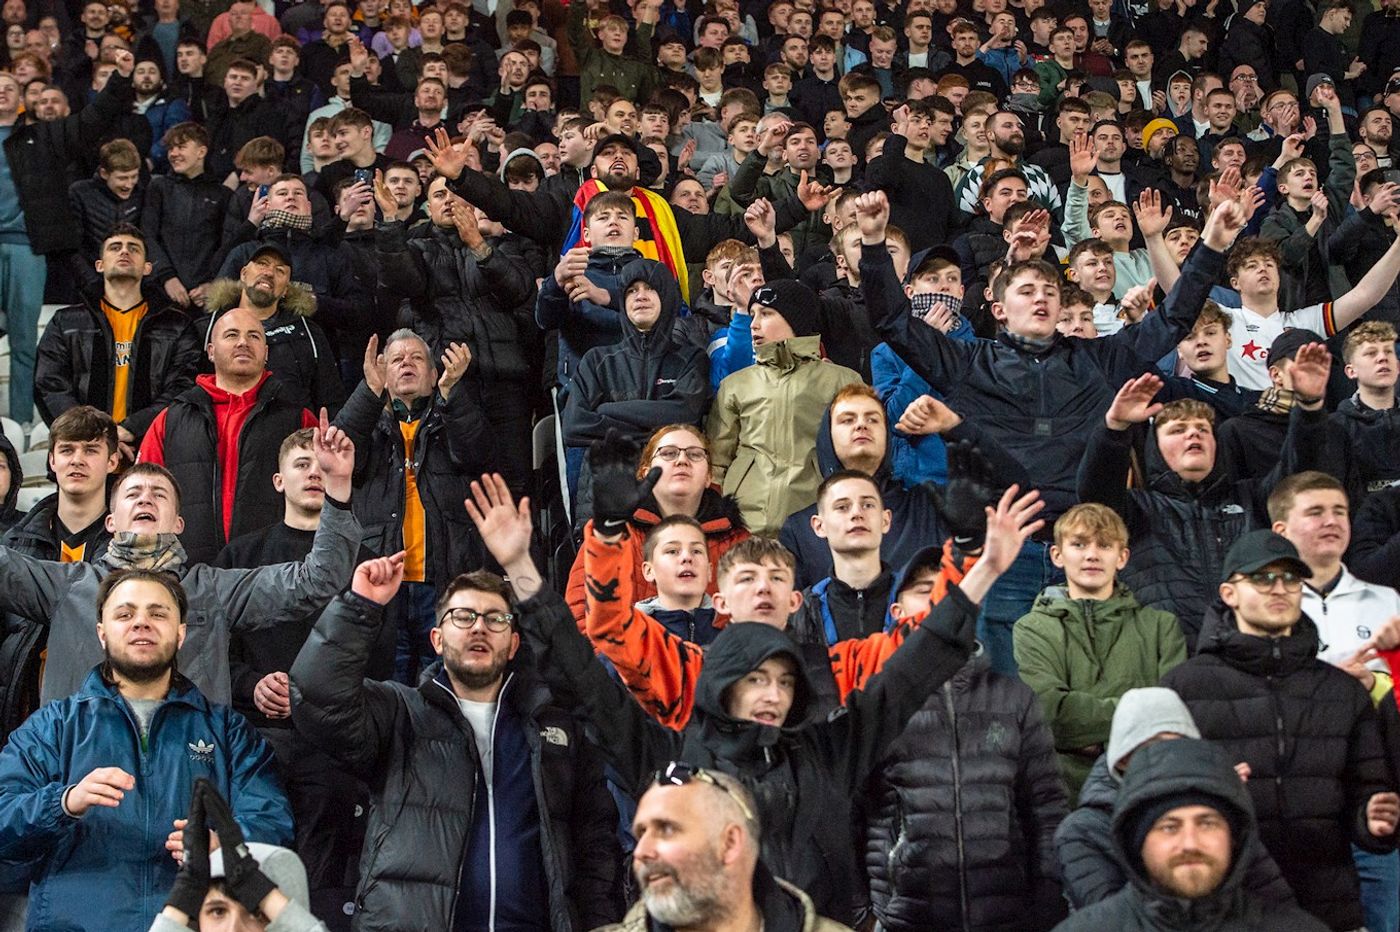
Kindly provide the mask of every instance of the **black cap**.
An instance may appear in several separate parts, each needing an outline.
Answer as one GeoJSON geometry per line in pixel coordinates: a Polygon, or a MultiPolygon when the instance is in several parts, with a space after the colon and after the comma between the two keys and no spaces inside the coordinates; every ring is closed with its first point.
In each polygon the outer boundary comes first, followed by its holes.
{"type": "Polygon", "coordinates": [[[914,254],[909,264],[906,274],[905,283],[909,283],[918,275],[928,271],[928,266],[937,260],[943,260],[961,269],[961,260],[957,252],[952,247],[944,245],[935,245],[914,254]]]}
{"type": "Polygon", "coordinates": [[[1284,563],[1304,578],[1312,577],[1311,569],[1301,559],[1293,544],[1281,536],[1269,530],[1260,529],[1245,534],[1232,545],[1226,555],[1222,568],[1220,581],[1225,582],[1237,574],[1250,574],[1272,564],[1284,563]]]}
{"type": "Polygon", "coordinates": [[[273,242],[268,242],[259,246],[249,258],[249,262],[268,254],[274,255],[290,269],[293,265],[292,258],[289,252],[283,245],[273,242]]]}
{"type": "Polygon", "coordinates": [[[600,138],[593,151],[593,159],[597,159],[606,147],[615,143],[622,144],[635,155],[639,154],[636,141],[627,135],[617,133],[613,133],[600,138]]]}
{"type": "Polygon", "coordinates": [[[1400,92],[1400,75],[1392,75],[1385,86],[1382,97],[1395,93],[1400,92]]]}
{"type": "Polygon", "coordinates": [[[1290,328],[1285,330],[1273,342],[1268,349],[1267,363],[1271,365],[1294,358],[1299,350],[1304,346],[1311,343],[1325,343],[1325,338],[1310,330],[1303,328],[1290,328]]]}
{"type": "Polygon", "coordinates": [[[1335,87],[1335,83],[1330,75],[1323,73],[1317,73],[1310,76],[1306,83],[1305,100],[1310,100],[1317,88],[1324,85],[1335,87]]]}
{"type": "Polygon", "coordinates": [[[820,333],[818,307],[819,301],[815,293],[801,282],[790,279],[779,279],[758,287],[753,292],[751,304],[759,304],[777,311],[787,322],[797,337],[816,335],[820,333]]]}

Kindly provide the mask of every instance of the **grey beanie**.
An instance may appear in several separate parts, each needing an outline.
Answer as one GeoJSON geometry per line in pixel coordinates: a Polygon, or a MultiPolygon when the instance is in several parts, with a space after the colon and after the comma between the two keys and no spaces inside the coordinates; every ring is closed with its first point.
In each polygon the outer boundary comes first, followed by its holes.
{"type": "Polygon", "coordinates": [[[1116,765],[1150,738],[1163,733],[1172,733],[1195,739],[1202,737],[1186,705],[1173,690],[1162,687],[1129,689],[1119,700],[1112,721],[1107,750],[1107,760],[1110,776],[1116,781],[1122,780],[1116,765]]]}
{"type": "MultiPolygon", "coordinates": [[[[284,895],[304,908],[310,909],[308,882],[305,867],[297,854],[289,849],[264,843],[248,842],[247,846],[263,874],[278,887],[284,895]]],[[[210,854],[210,879],[220,879],[225,876],[223,852],[222,847],[210,854]]]]}

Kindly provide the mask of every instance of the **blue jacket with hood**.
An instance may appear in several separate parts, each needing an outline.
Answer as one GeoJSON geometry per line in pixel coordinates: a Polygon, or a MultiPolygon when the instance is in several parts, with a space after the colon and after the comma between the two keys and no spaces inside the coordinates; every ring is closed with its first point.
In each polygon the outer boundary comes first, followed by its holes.
{"type": "Polygon", "coordinates": [[[179,867],[163,846],[174,820],[185,817],[195,778],[206,777],[227,800],[247,840],[287,846],[293,838],[292,814],[275,772],[272,751],[242,714],[211,702],[187,679],[177,673],[167,698],[154,712],[144,741],[132,709],[97,666],[76,695],[45,705],[12,734],[0,757],[0,860],[32,863],[27,929],[115,931],[147,929],[164,904],[179,867]],[[61,803],[66,790],[100,767],[118,767],[135,777],[135,785],[115,808],[92,807],[78,819],[66,814],[61,803]]]}

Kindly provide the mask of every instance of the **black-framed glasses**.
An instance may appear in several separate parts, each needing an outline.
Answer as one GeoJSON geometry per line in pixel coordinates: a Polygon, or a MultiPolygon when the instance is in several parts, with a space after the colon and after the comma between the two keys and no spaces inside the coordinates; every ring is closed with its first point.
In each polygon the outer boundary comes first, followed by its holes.
{"type": "Polygon", "coordinates": [[[683,456],[689,462],[698,464],[709,460],[709,453],[702,447],[698,446],[684,447],[684,448],[672,445],[659,447],[654,453],[654,457],[668,463],[673,463],[677,461],[683,456]]]}
{"type": "Polygon", "coordinates": [[[664,769],[656,772],[653,780],[654,784],[678,786],[684,786],[696,781],[705,783],[716,788],[733,800],[748,821],[756,825],[758,821],[754,813],[744,799],[730,791],[727,787],[706,770],[682,761],[672,761],[664,769]]]}
{"type": "Polygon", "coordinates": [[[500,633],[510,629],[515,619],[514,613],[504,611],[478,612],[472,609],[462,607],[449,609],[442,614],[439,620],[440,625],[448,623],[461,630],[469,630],[476,626],[478,621],[482,621],[489,632],[500,633]]]}
{"type": "Polygon", "coordinates": [[[1250,574],[1240,574],[1242,578],[1248,581],[1257,589],[1261,591],[1267,591],[1272,589],[1277,582],[1282,582],[1285,590],[1289,592],[1296,592],[1301,590],[1304,579],[1300,574],[1292,571],[1258,571],[1250,574]]]}

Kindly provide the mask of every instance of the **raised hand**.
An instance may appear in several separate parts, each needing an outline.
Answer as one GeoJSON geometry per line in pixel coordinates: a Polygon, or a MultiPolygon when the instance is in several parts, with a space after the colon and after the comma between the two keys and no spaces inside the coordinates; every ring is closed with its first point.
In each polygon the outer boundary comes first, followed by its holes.
{"type": "Polygon", "coordinates": [[[566,289],[572,280],[584,274],[587,268],[590,250],[587,246],[576,246],[562,256],[556,266],[554,276],[557,283],[566,289]]]}
{"type": "Polygon", "coordinates": [[[961,548],[968,550],[980,546],[987,527],[986,519],[990,504],[996,502],[1000,489],[997,474],[987,457],[968,440],[951,444],[947,448],[948,482],[942,489],[932,482],[924,482],[921,487],[961,548]]]}
{"type": "Polygon", "coordinates": [[[776,213],[771,203],[765,198],[757,198],[745,212],[744,217],[745,225],[754,236],[760,249],[771,247],[776,241],[776,213]]]}
{"type": "Polygon", "coordinates": [[[682,172],[688,167],[696,152],[698,147],[696,139],[691,138],[685,143],[677,157],[676,168],[678,172],[682,172]]]}
{"type": "Polygon", "coordinates": [[[403,578],[405,551],[400,551],[395,554],[366,561],[357,566],[351,584],[351,591],[357,595],[381,605],[387,605],[399,591],[403,578]]]}
{"type": "Polygon", "coordinates": [[[439,125],[432,135],[424,137],[426,155],[437,173],[453,181],[460,176],[468,161],[467,142],[453,143],[446,129],[439,125]]]}
{"type": "Polygon", "coordinates": [[[347,41],[347,45],[352,76],[358,77],[363,76],[369,61],[369,51],[359,39],[352,36],[347,41]]]}
{"type": "Polygon", "coordinates": [[[326,494],[340,503],[349,501],[351,492],[351,480],[354,464],[354,444],[348,435],[340,428],[330,424],[327,410],[323,407],[320,413],[320,422],[314,431],[313,446],[317,461],[322,474],[326,494]]]}
{"type": "Polygon", "coordinates": [[[528,498],[523,498],[517,507],[503,478],[498,474],[488,474],[471,483],[471,496],[465,500],[465,508],[491,554],[504,569],[529,559],[529,549],[532,532],[532,522],[528,498]]]}
{"type": "Polygon", "coordinates": [[[1325,396],[1331,364],[1331,355],[1323,343],[1310,343],[1300,348],[1296,353],[1290,372],[1295,400],[1306,408],[1320,406],[1325,396]]]}
{"type": "Polygon", "coordinates": [[[337,216],[343,221],[348,222],[360,207],[370,202],[374,195],[370,185],[362,181],[357,181],[342,190],[337,206],[337,216]]]}
{"type": "Polygon", "coordinates": [[[1173,215],[1172,205],[1164,205],[1160,191],[1150,187],[1144,189],[1134,207],[1134,212],[1139,231],[1145,239],[1163,234],[1173,215]]]}
{"type": "Polygon", "coordinates": [[[1245,223],[1248,224],[1254,215],[1266,202],[1265,192],[1257,185],[1252,185],[1239,194],[1238,201],[1242,209],[1245,223]]]}
{"type": "Polygon", "coordinates": [[[808,172],[804,169],[800,174],[799,182],[796,192],[799,199],[805,208],[810,211],[820,211],[825,207],[828,200],[835,192],[835,188],[821,185],[814,180],[809,180],[808,172]]]}
{"type": "Polygon", "coordinates": [[[1385,216],[1398,205],[1400,205],[1400,185],[1388,181],[1374,190],[1369,205],[1369,209],[1378,216],[1385,216]]]}
{"type": "Polygon", "coordinates": [[[1119,390],[1105,415],[1105,423],[1110,430],[1124,431],[1134,424],[1144,423],[1162,409],[1163,404],[1153,402],[1153,398],[1160,392],[1164,384],[1160,377],[1149,373],[1127,381],[1119,390]]]}
{"type": "Polygon", "coordinates": [[[1312,214],[1312,218],[1321,221],[1327,219],[1329,208],[1329,204],[1326,193],[1322,190],[1318,190],[1311,196],[1310,203],[1312,214]]]}
{"type": "Polygon", "coordinates": [[[985,507],[986,521],[985,539],[981,556],[978,561],[979,566],[984,564],[999,576],[1007,570],[1019,555],[1026,540],[1044,527],[1045,521],[1034,517],[1045,508],[1038,491],[1033,490],[1022,495],[1018,486],[1012,485],[1001,497],[995,508],[989,506],[985,507]]]}
{"type": "Polygon", "coordinates": [[[469,348],[465,343],[454,343],[448,345],[441,359],[441,373],[438,383],[438,390],[444,400],[448,399],[453,388],[465,374],[469,367],[473,357],[469,348]]]}
{"type": "Polygon", "coordinates": [[[1132,287],[1125,292],[1119,304],[1119,316],[1130,324],[1139,322],[1151,308],[1153,295],[1156,287],[1156,281],[1154,277],[1145,285],[1132,287]]]}
{"type": "Polygon", "coordinates": [[[204,811],[203,794],[197,784],[192,792],[187,819],[179,820],[182,836],[183,857],[178,859],[181,865],[165,905],[181,912],[188,919],[199,915],[210,884],[209,838],[204,811]],[[190,843],[188,847],[183,846],[183,829],[189,829],[190,843]]]}
{"type": "Polygon", "coordinates": [[[1214,207],[1206,223],[1201,239],[1211,248],[1218,252],[1224,252],[1234,241],[1244,226],[1245,222],[1244,212],[1238,201],[1232,197],[1221,202],[1214,207]]]}
{"type": "Polygon", "coordinates": [[[766,157],[772,156],[776,150],[781,150],[786,137],[792,126],[792,122],[788,120],[780,120],[770,125],[758,139],[757,148],[760,154],[766,157]]]}
{"type": "Polygon", "coordinates": [[[382,396],[387,382],[387,365],[384,355],[379,352],[379,338],[377,334],[371,336],[367,344],[362,364],[362,370],[366,386],[377,396],[382,396]]]}
{"type": "Polygon", "coordinates": [[[212,783],[200,777],[196,782],[196,790],[202,793],[208,827],[217,835],[223,853],[225,873],[225,886],[230,896],[251,913],[258,913],[266,897],[278,888],[262,871],[245,842],[242,829],[238,824],[230,807],[212,783]]]}
{"type": "Polygon", "coordinates": [[[398,205],[385,180],[382,170],[376,169],[374,174],[373,189],[373,196],[381,214],[386,220],[398,211],[398,205]]]}
{"type": "Polygon", "coordinates": [[[855,201],[857,223],[863,239],[867,243],[873,244],[884,240],[889,220],[890,210],[888,199],[885,193],[877,190],[859,195],[855,201]]]}
{"type": "Polygon", "coordinates": [[[604,439],[593,441],[587,454],[592,480],[595,531],[605,537],[620,534],[626,527],[636,510],[647,500],[663,472],[661,466],[654,467],[639,481],[637,477],[637,464],[640,452],[637,446],[624,438],[615,428],[609,428],[604,439]]]}
{"type": "Polygon", "coordinates": [[[1095,142],[1085,133],[1076,133],[1069,143],[1069,162],[1072,178],[1074,183],[1081,186],[1087,183],[1088,176],[1095,168],[1097,164],[1097,156],[1095,142]]]}

